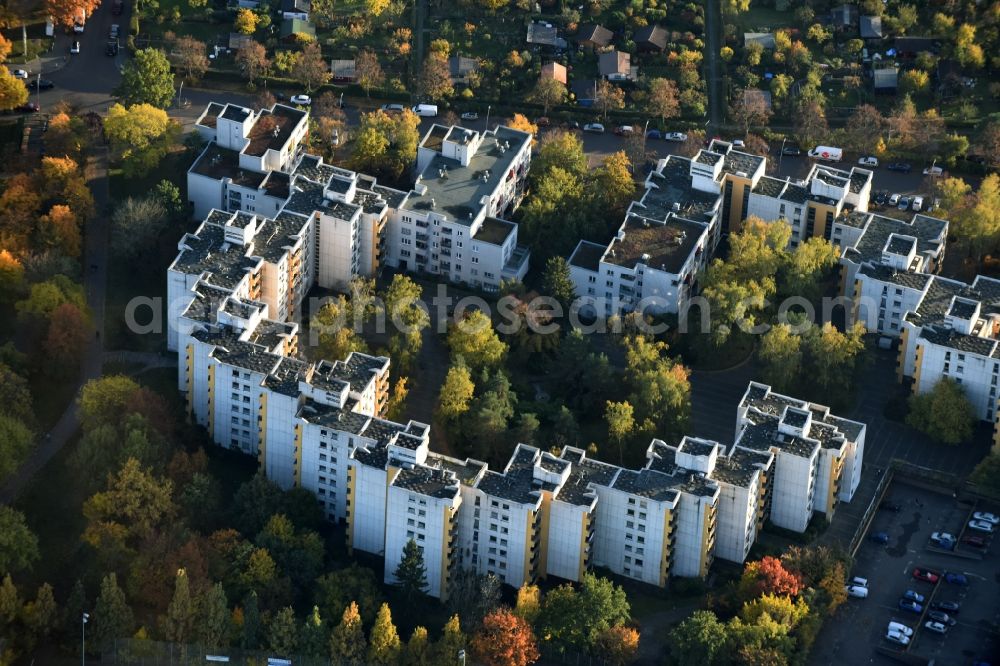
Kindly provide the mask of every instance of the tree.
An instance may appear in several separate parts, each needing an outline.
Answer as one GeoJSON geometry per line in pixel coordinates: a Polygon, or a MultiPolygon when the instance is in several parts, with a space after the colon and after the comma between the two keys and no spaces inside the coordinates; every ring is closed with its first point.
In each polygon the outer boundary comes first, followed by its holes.
{"type": "Polygon", "coordinates": [[[634,410],[637,427],[648,433],[656,432],[679,436],[685,431],[690,414],[690,385],[687,368],[667,356],[668,345],[661,342],[654,342],[642,336],[628,336],[624,341],[626,356],[626,378],[631,389],[628,399],[634,410]]]}
{"type": "Polygon", "coordinates": [[[382,603],[370,633],[367,660],[369,664],[380,666],[388,666],[397,663],[401,650],[401,643],[395,626],[392,621],[391,612],[387,603],[382,603]]]}
{"type": "Polygon", "coordinates": [[[583,143],[578,135],[562,130],[556,130],[545,133],[540,142],[537,155],[532,161],[531,178],[537,182],[554,168],[559,168],[575,177],[581,177],[588,172],[588,159],[583,149],[583,143]]]}
{"type": "Polygon", "coordinates": [[[252,591],[244,598],[243,609],[243,625],[240,640],[240,646],[246,649],[254,649],[259,647],[259,637],[261,626],[261,619],[259,609],[257,593],[252,591]]]}
{"type": "Polygon", "coordinates": [[[0,479],[5,479],[14,472],[27,455],[34,443],[34,435],[25,424],[15,417],[0,414],[0,479]]]}
{"type": "Polygon", "coordinates": [[[308,93],[329,81],[332,75],[324,58],[318,43],[313,42],[304,46],[301,54],[292,68],[291,73],[292,78],[303,85],[308,93]]]}
{"type": "MultiPolygon", "coordinates": [[[[20,291],[23,285],[24,279],[24,268],[21,262],[12,254],[7,250],[0,250],[0,301],[5,301],[20,291]]],[[[0,386],[4,383],[0,381],[0,386]]]]}
{"type": "Polygon", "coordinates": [[[46,364],[54,376],[65,376],[77,370],[89,340],[90,327],[87,316],[75,305],[70,303],[63,303],[52,312],[44,348],[46,353],[46,364]]]}
{"type": "Polygon", "coordinates": [[[0,630],[10,628],[16,621],[22,609],[22,602],[20,594],[9,573],[4,575],[0,589],[0,630]]]}
{"type": "Polygon", "coordinates": [[[962,23],[956,30],[954,41],[953,54],[960,64],[967,67],[978,68],[983,66],[985,61],[984,51],[982,46],[976,42],[976,26],[966,23],[962,23]]]}
{"type": "Polygon", "coordinates": [[[82,538],[96,546],[108,529],[118,526],[126,536],[147,537],[175,514],[176,509],[172,501],[172,481],[155,477],[147,470],[142,469],[136,459],[129,459],[116,475],[109,475],[106,491],[94,495],[84,503],[83,512],[88,522],[82,538]]]}
{"type": "Polygon", "coordinates": [[[797,574],[786,569],[780,560],[774,557],[766,556],[760,560],[750,562],[746,565],[739,584],[742,599],[752,599],[767,594],[774,595],[797,596],[802,589],[802,582],[797,574]]]}
{"type": "Polygon", "coordinates": [[[970,254],[978,260],[989,249],[995,244],[1000,234],[1000,176],[991,173],[983,179],[974,197],[967,199],[965,206],[956,208],[957,216],[953,221],[954,234],[968,244],[970,254]]]}
{"type": "Polygon", "coordinates": [[[79,222],[76,216],[69,206],[58,204],[51,207],[48,214],[39,217],[39,231],[45,245],[57,250],[67,257],[75,258],[80,256],[82,242],[80,233],[79,222]]]}
{"type": "Polygon", "coordinates": [[[239,8],[234,21],[234,27],[237,33],[245,35],[251,35],[256,31],[259,20],[257,14],[248,8],[239,8]]]}
{"type": "Polygon", "coordinates": [[[137,104],[126,108],[119,104],[114,104],[109,109],[104,122],[105,134],[110,142],[116,159],[120,160],[125,173],[130,176],[141,177],[156,167],[173,146],[180,131],[176,122],[170,120],[165,111],[150,104],[137,104]]]}
{"type": "MultiPolygon", "coordinates": [[[[39,551],[38,540],[36,536],[27,525],[24,514],[14,508],[4,505],[0,505],[0,571],[16,573],[29,569],[39,558],[39,551]]],[[[3,432],[2,419],[7,417],[0,416],[0,432],[3,432]]],[[[0,478],[7,476],[0,474],[0,478]]]]}
{"type": "Polygon", "coordinates": [[[25,104],[28,99],[28,91],[23,81],[15,77],[8,68],[4,67],[0,69],[0,111],[8,111],[25,104]]]}
{"type": "Polygon", "coordinates": [[[510,128],[528,133],[534,137],[538,131],[538,126],[533,123],[524,115],[520,113],[515,113],[511,119],[505,124],[510,128]]]}
{"type": "Polygon", "coordinates": [[[365,6],[368,14],[372,16],[381,16],[386,10],[390,8],[391,4],[391,0],[365,0],[365,6]]]}
{"type": "Polygon", "coordinates": [[[348,666],[364,666],[366,654],[366,643],[360,614],[356,603],[352,601],[344,610],[341,621],[333,630],[330,640],[330,655],[334,662],[348,666]]]}
{"type": "Polygon", "coordinates": [[[623,589],[607,579],[598,577],[590,573],[585,573],[578,592],[571,584],[560,585],[546,595],[543,610],[539,617],[539,632],[560,651],[589,649],[595,644],[598,636],[611,627],[622,626],[630,617],[630,608],[623,589]]]}
{"type": "Polygon", "coordinates": [[[945,377],[938,381],[930,391],[913,395],[910,399],[910,412],[907,418],[907,423],[939,442],[952,445],[956,445],[970,439],[972,435],[975,416],[974,410],[961,386],[949,378],[945,377]]]}
{"type": "Polygon", "coordinates": [[[350,566],[325,574],[316,580],[314,600],[326,617],[334,617],[350,604],[356,604],[362,620],[367,623],[372,621],[382,601],[381,588],[381,575],[377,578],[371,569],[353,563],[350,566]]]}
{"type": "Polygon", "coordinates": [[[457,359],[449,369],[439,392],[438,403],[438,414],[447,421],[454,420],[468,411],[475,389],[470,370],[463,360],[457,359]]]}
{"type": "Polygon", "coordinates": [[[82,310],[86,307],[85,299],[80,285],[73,282],[64,275],[57,275],[49,280],[33,284],[27,298],[16,303],[15,307],[21,320],[26,321],[48,319],[56,308],[65,303],[72,303],[82,310]]]}
{"type": "Polygon", "coordinates": [[[783,282],[785,293],[810,298],[818,298],[820,294],[820,283],[837,263],[839,259],[839,248],[822,237],[812,237],[799,245],[792,253],[784,269],[784,277],[783,282]]]}
{"type": "Polygon", "coordinates": [[[745,89],[737,92],[737,96],[730,110],[730,114],[735,122],[743,129],[743,135],[748,134],[751,128],[766,125],[773,112],[768,107],[765,96],[755,89],[745,89]]]}
{"type": "Polygon", "coordinates": [[[196,632],[199,642],[210,648],[224,647],[228,644],[228,640],[230,616],[227,597],[222,583],[215,583],[199,596],[196,606],[196,632]]]}
{"type": "Polygon", "coordinates": [[[193,634],[195,615],[195,607],[191,596],[189,583],[186,571],[182,568],[178,570],[175,579],[175,585],[173,597],[167,609],[167,613],[163,622],[164,635],[168,641],[180,643],[184,643],[190,640],[193,634]]]}
{"type": "Polygon", "coordinates": [[[417,595],[426,593],[428,583],[426,567],[424,563],[422,550],[411,537],[404,547],[401,559],[394,573],[397,583],[407,600],[411,602],[417,595]]]}
{"type": "Polygon", "coordinates": [[[596,652],[603,656],[604,661],[611,666],[624,666],[634,661],[638,653],[640,635],[636,629],[622,625],[611,627],[599,634],[596,644],[596,652]]]}
{"type": "Polygon", "coordinates": [[[442,666],[447,666],[453,664],[457,658],[458,652],[466,648],[466,637],[461,628],[459,617],[457,614],[452,616],[444,626],[442,637],[435,647],[435,664],[442,666]]]}
{"type": "Polygon", "coordinates": [[[13,48],[12,42],[7,38],[0,35],[0,63],[5,62],[10,55],[13,48]]]}
{"type": "Polygon", "coordinates": [[[535,637],[529,625],[521,618],[506,609],[498,609],[485,617],[481,626],[471,640],[471,651],[476,660],[488,666],[526,666],[538,659],[539,655],[535,637]]]}
{"type": "Polygon", "coordinates": [[[853,376],[858,357],[864,348],[863,336],[865,332],[864,325],[858,322],[846,333],[842,333],[828,322],[819,328],[815,327],[810,330],[805,337],[805,343],[810,359],[810,374],[817,389],[829,392],[837,387],[843,387],[845,379],[853,376]]]}
{"type": "Polygon", "coordinates": [[[793,334],[788,324],[776,324],[762,338],[758,356],[764,365],[763,371],[765,380],[779,391],[789,391],[795,384],[799,376],[802,361],[801,340],[800,336],[793,334]]]}
{"type": "Polygon", "coordinates": [[[605,420],[607,422],[609,439],[617,444],[619,449],[619,464],[623,464],[624,458],[624,444],[631,435],[635,426],[633,406],[626,401],[620,402],[606,401],[605,420]]]}
{"type": "Polygon", "coordinates": [[[183,79],[189,83],[195,83],[206,73],[209,67],[206,44],[190,36],[176,38],[172,47],[172,53],[175,67],[183,75],[183,79]]]}
{"type": "Polygon", "coordinates": [[[106,424],[117,423],[122,413],[134,395],[141,387],[132,379],[123,375],[106,375],[99,378],[90,380],[83,386],[78,399],[78,414],[84,431],[94,430],[101,425],[106,424]]]}
{"type": "Polygon", "coordinates": [[[660,119],[662,127],[668,120],[680,116],[680,107],[678,91],[674,81],[663,78],[655,78],[649,81],[649,88],[646,103],[646,110],[652,115],[660,119]]]}
{"type": "Polygon", "coordinates": [[[317,606],[313,606],[312,612],[306,617],[299,633],[299,651],[309,656],[322,656],[328,652],[328,644],[329,632],[320,614],[317,606]]]}
{"type": "Polygon", "coordinates": [[[174,78],[170,68],[170,62],[162,51],[152,48],[137,50],[132,59],[128,60],[123,68],[121,81],[114,94],[125,105],[147,104],[163,109],[170,105],[175,93],[174,78]]]}
{"type": "Polygon", "coordinates": [[[527,101],[535,104],[539,104],[543,106],[543,114],[548,114],[549,109],[562,103],[566,97],[567,91],[565,84],[551,77],[541,77],[526,97],[527,101]]]}
{"type": "Polygon", "coordinates": [[[794,115],[794,134],[803,146],[814,146],[826,136],[829,132],[825,111],[822,104],[815,100],[808,100],[797,105],[794,115]]]}
{"type": "MultiPolygon", "coordinates": [[[[254,40],[247,40],[237,52],[235,62],[241,71],[247,78],[249,84],[253,85],[258,78],[266,74],[271,64],[270,60],[267,56],[266,48],[260,43],[254,40]]],[[[242,10],[254,14],[249,10],[242,10]]]]}
{"type": "Polygon", "coordinates": [[[606,120],[608,111],[620,109],[624,108],[625,99],[625,95],[623,90],[606,79],[601,79],[596,83],[595,93],[594,106],[600,110],[602,119],[606,120]]]}
{"type": "Polygon", "coordinates": [[[517,616],[525,620],[529,626],[533,626],[541,611],[541,592],[538,586],[533,584],[522,585],[518,590],[514,611],[517,616]]]}
{"type": "Polygon", "coordinates": [[[881,141],[886,127],[886,120],[879,110],[874,106],[865,104],[858,106],[848,120],[845,126],[845,142],[849,148],[860,153],[875,152],[871,149],[881,141]]]}
{"type": "Polygon", "coordinates": [[[451,326],[448,333],[447,342],[453,356],[461,356],[471,369],[491,368],[496,367],[502,362],[508,348],[498,337],[488,316],[481,311],[476,310],[466,314],[464,318],[451,326]]]}
{"type": "Polygon", "coordinates": [[[100,0],[45,0],[44,7],[46,12],[57,25],[67,28],[73,28],[75,24],[82,24],[85,19],[91,16],[100,4],[100,0]]]}
{"type": "Polygon", "coordinates": [[[362,49],[355,57],[355,82],[365,90],[366,96],[370,96],[370,90],[383,85],[386,77],[381,67],[377,56],[374,51],[367,49],[362,49]]]}
{"type": "Polygon", "coordinates": [[[728,641],[728,633],[726,627],[712,611],[699,610],[694,612],[671,631],[669,642],[671,655],[680,666],[718,666],[725,662],[725,647],[728,641]]]}
{"type": "Polygon", "coordinates": [[[277,612],[271,621],[268,630],[268,644],[271,650],[282,656],[291,656],[298,649],[298,633],[293,609],[286,606],[277,612]]]}
{"type": "Polygon", "coordinates": [[[977,490],[986,493],[993,497],[1000,497],[1000,453],[990,453],[976,465],[969,477],[969,482],[976,486],[977,490]]]}
{"type": "Polygon", "coordinates": [[[451,96],[454,92],[447,57],[438,52],[430,51],[424,61],[417,78],[417,91],[420,96],[429,100],[439,100],[451,96]]]}
{"type": "Polygon", "coordinates": [[[499,578],[491,573],[479,574],[471,570],[459,571],[454,580],[448,602],[448,607],[456,613],[462,624],[469,627],[478,626],[486,615],[496,609],[500,604],[502,592],[502,583],[499,578]]]}
{"type": "MultiPolygon", "coordinates": [[[[610,211],[612,215],[622,214],[634,198],[635,192],[635,183],[632,176],[629,159],[624,151],[617,151],[604,158],[601,167],[594,172],[592,186],[598,200],[606,210],[610,211]]],[[[640,163],[636,161],[635,166],[640,167],[640,163]]]]}
{"type": "Polygon", "coordinates": [[[125,594],[118,585],[116,573],[111,573],[103,577],[100,588],[100,593],[95,606],[92,619],[93,625],[92,631],[94,644],[101,646],[116,638],[123,638],[130,637],[134,623],[133,613],[126,600],[125,594]]]}
{"type": "Polygon", "coordinates": [[[903,94],[920,94],[926,92],[930,86],[930,78],[928,73],[924,71],[916,69],[911,69],[900,74],[898,84],[899,92],[903,94]]]}
{"type": "Polygon", "coordinates": [[[571,277],[569,264],[563,256],[557,255],[548,258],[543,276],[543,291],[557,300],[563,308],[566,314],[576,297],[575,288],[571,277]]]}
{"type": "Polygon", "coordinates": [[[40,641],[48,637],[51,632],[56,628],[59,615],[59,610],[54,595],[52,586],[44,582],[37,591],[35,600],[27,603],[23,610],[24,621],[36,641],[40,641]]]}

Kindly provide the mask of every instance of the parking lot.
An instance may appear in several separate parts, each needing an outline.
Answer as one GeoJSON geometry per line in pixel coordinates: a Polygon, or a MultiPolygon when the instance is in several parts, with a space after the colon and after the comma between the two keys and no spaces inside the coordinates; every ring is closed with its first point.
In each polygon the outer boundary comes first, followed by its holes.
{"type": "Polygon", "coordinates": [[[850,598],[824,627],[813,652],[813,664],[895,663],[891,658],[878,652],[879,646],[892,650],[905,649],[885,639],[889,621],[899,622],[913,629],[908,654],[950,666],[1000,662],[1000,571],[997,554],[1000,544],[987,535],[985,550],[962,544],[955,550],[971,554],[967,558],[933,547],[930,539],[932,532],[948,532],[960,540],[972,534],[983,534],[963,530],[973,509],[972,505],[957,502],[951,495],[940,494],[895,481],[889,489],[886,501],[898,505],[899,511],[879,510],[857,555],[852,575],[867,578],[869,594],[865,599],[850,598]],[[939,635],[925,628],[929,606],[941,602],[957,602],[960,606],[945,634],[939,635]],[[900,609],[899,600],[909,589],[925,598],[920,613],[900,609]],[[942,575],[936,584],[913,578],[913,570],[919,566],[942,575]],[[944,574],[961,573],[969,583],[965,585],[946,582],[944,574]],[[871,535],[880,532],[889,536],[886,544],[872,542],[871,535]]]}

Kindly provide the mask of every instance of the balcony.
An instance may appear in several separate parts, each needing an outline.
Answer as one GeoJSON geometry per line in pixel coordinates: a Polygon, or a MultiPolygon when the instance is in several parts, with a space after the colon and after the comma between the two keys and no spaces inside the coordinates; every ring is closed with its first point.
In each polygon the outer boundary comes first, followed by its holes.
{"type": "Polygon", "coordinates": [[[428,228],[430,224],[426,221],[420,220],[416,220],[416,226],[420,228],[428,228]]]}
{"type": "Polygon", "coordinates": [[[445,248],[441,248],[440,251],[440,255],[443,256],[447,257],[451,257],[451,253],[450,249],[445,248]]]}

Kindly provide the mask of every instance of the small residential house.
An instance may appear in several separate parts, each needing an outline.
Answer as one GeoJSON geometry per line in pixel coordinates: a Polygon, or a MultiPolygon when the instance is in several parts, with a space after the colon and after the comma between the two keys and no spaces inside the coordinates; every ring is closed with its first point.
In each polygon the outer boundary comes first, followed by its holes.
{"type": "Polygon", "coordinates": [[[356,75],[356,70],[355,59],[332,59],[331,64],[332,81],[340,83],[351,83],[355,81],[356,75]]]}
{"type": "Polygon", "coordinates": [[[237,51],[244,47],[247,43],[253,41],[253,37],[251,35],[247,35],[240,33],[230,33],[228,43],[228,48],[234,51],[237,51]]]}
{"type": "Polygon", "coordinates": [[[581,47],[589,49],[600,49],[608,47],[610,45],[614,35],[611,31],[604,27],[596,24],[587,24],[579,28],[575,40],[581,47]]]}
{"type": "Polygon", "coordinates": [[[477,71],[478,67],[478,59],[455,55],[449,58],[449,65],[451,80],[453,84],[463,84],[468,82],[469,76],[477,71]]]}
{"type": "Polygon", "coordinates": [[[542,78],[551,78],[556,80],[565,85],[568,83],[567,68],[562,64],[555,62],[550,62],[542,66],[540,76],[542,78]]]}
{"type": "Polygon", "coordinates": [[[282,19],[299,19],[308,22],[311,9],[311,0],[282,0],[281,5],[282,19]]]}
{"type": "Polygon", "coordinates": [[[857,5],[849,4],[843,4],[832,9],[830,17],[830,25],[837,29],[853,29],[858,23],[858,17],[859,13],[857,5]]]}
{"type": "Polygon", "coordinates": [[[316,35],[316,31],[314,25],[306,20],[296,18],[292,19],[286,19],[282,21],[280,33],[280,37],[282,41],[290,41],[294,39],[294,35],[301,34],[307,35],[315,39],[316,35]]]}
{"type": "Polygon", "coordinates": [[[634,36],[634,40],[639,51],[648,52],[661,52],[665,50],[667,46],[669,35],[668,31],[662,26],[658,25],[649,25],[637,31],[634,36]]]}
{"type": "Polygon", "coordinates": [[[914,58],[921,52],[928,52],[936,55],[940,51],[941,43],[939,39],[932,37],[897,37],[894,42],[894,50],[897,57],[904,59],[910,59],[914,58]]]}
{"type": "Polygon", "coordinates": [[[601,76],[610,80],[622,80],[634,78],[631,65],[631,54],[619,51],[610,51],[599,56],[599,72],[601,76]]]}
{"type": "Polygon", "coordinates": [[[896,95],[898,80],[898,69],[895,64],[878,65],[873,71],[873,87],[876,94],[896,95]]]}
{"type": "Polygon", "coordinates": [[[766,50],[774,50],[776,46],[774,36],[771,32],[746,32],[744,35],[744,47],[748,46],[753,43],[757,43],[766,50]]]}
{"type": "Polygon", "coordinates": [[[529,44],[548,47],[558,49],[565,49],[567,45],[566,40],[558,36],[558,30],[552,23],[541,21],[534,21],[528,24],[526,41],[529,44]]]}
{"type": "Polygon", "coordinates": [[[870,40],[880,40],[884,36],[882,24],[882,17],[878,16],[861,16],[859,20],[859,31],[861,39],[870,40]]]}
{"type": "Polygon", "coordinates": [[[588,107],[592,106],[596,97],[597,80],[591,79],[584,79],[574,78],[569,87],[581,107],[588,107]]]}

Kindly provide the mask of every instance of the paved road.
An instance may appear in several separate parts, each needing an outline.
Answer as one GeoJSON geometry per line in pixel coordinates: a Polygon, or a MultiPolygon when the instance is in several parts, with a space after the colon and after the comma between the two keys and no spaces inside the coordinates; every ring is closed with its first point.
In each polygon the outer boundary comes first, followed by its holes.
{"type": "Polygon", "coordinates": [[[714,133],[720,125],[725,115],[725,94],[723,90],[721,70],[719,60],[721,45],[721,10],[719,0],[707,0],[705,8],[705,22],[706,32],[705,55],[705,76],[707,86],[710,130],[714,133]]]}

